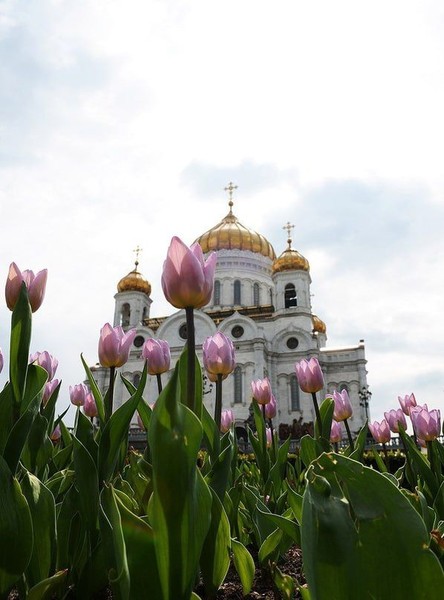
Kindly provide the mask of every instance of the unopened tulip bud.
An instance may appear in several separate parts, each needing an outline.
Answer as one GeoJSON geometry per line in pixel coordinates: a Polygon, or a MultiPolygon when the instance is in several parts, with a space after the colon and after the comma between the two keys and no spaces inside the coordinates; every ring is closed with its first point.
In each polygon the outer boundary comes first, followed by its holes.
{"type": "Polygon", "coordinates": [[[404,397],[398,396],[398,400],[403,411],[406,416],[410,416],[410,410],[417,405],[416,399],[414,394],[413,393],[409,395],[405,395],[404,397]]]}
{"type": "Polygon", "coordinates": [[[343,421],[351,417],[353,411],[347,390],[343,390],[339,392],[337,391],[333,391],[334,408],[334,412],[333,416],[336,421],[343,421]]]}
{"type": "Polygon", "coordinates": [[[132,329],[125,333],[121,326],[113,327],[107,322],[101,329],[98,348],[99,362],[104,367],[120,367],[125,364],[128,360],[130,349],[136,334],[136,330],[132,329]]]}
{"type": "Polygon", "coordinates": [[[224,433],[230,430],[231,426],[234,422],[234,415],[232,410],[224,410],[221,414],[221,422],[220,429],[222,433],[224,433]]]}
{"type": "Polygon", "coordinates": [[[332,420],[330,435],[330,442],[333,443],[337,443],[341,442],[342,438],[342,430],[341,425],[338,421],[332,420]]]}
{"type": "Polygon", "coordinates": [[[4,358],[2,350],[0,348],[0,374],[3,369],[4,363],[4,358]]]}
{"type": "Polygon", "coordinates": [[[12,312],[18,300],[22,284],[24,282],[28,291],[28,297],[32,312],[36,312],[43,302],[46,287],[47,277],[47,270],[45,269],[34,275],[33,271],[27,270],[21,272],[15,263],[11,263],[5,288],[5,292],[6,304],[12,312]]]}
{"type": "Polygon", "coordinates": [[[322,371],[317,358],[313,357],[308,360],[303,359],[295,364],[295,369],[298,382],[301,390],[307,393],[315,393],[321,390],[324,386],[324,380],[322,371]]]}
{"type": "Polygon", "coordinates": [[[219,374],[224,379],[232,372],[235,366],[235,353],[234,346],[231,340],[221,332],[217,332],[213,336],[207,337],[202,346],[203,354],[203,361],[204,367],[211,381],[217,380],[219,374]]]}
{"type": "Polygon", "coordinates": [[[265,418],[268,419],[272,419],[276,417],[277,411],[277,404],[275,396],[272,393],[271,396],[270,400],[265,406],[265,418]]]}
{"type": "Polygon", "coordinates": [[[59,384],[59,380],[55,379],[51,380],[53,381],[48,381],[45,385],[42,398],[42,403],[45,407],[49,399],[59,384]]]}
{"type": "Polygon", "coordinates": [[[82,383],[73,386],[69,386],[69,390],[70,398],[71,403],[76,406],[84,406],[86,397],[89,391],[87,386],[82,383]]]}
{"type": "Polygon", "coordinates": [[[266,378],[253,381],[251,383],[252,394],[254,399],[258,404],[265,405],[269,403],[272,395],[271,385],[269,380],[267,376],[266,378]]]}
{"type": "Polygon", "coordinates": [[[54,378],[58,365],[58,360],[46,351],[42,352],[37,352],[31,355],[29,360],[30,364],[36,364],[43,368],[48,374],[48,380],[50,381],[54,378]]]}
{"type": "Polygon", "coordinates": [[[170,348],[168,342],[164,340],[148,339],[144,344],[142,350],[142,357],[147,360],[148,373],[151,375],[159,375],[169,370],[171,357],[170,352],[170,348]]]}
{"type": "Polygon", "coordinates": [[[61,430],[59,425],[57,425],[55,429],[53,431],[50,436],[50,439],[55,443],[56,443],[60,440],[61,436],[61,430]]]}
{"type": "Polygon", "coordinates": [[[177,237],[173,237],[168,250],[167,257],[164,263],[161,281],[163,291],[166,298],[175,308],[200,308],[206,305],[211,299],[216,261],[216,255],[213,251],[205,261],[202,250],[199,244],[193,244],[190,249],[177,237]]]}
{"type": "Polygon", "coordinates": [[[270,447],[272,444],[272,432],[270,428],[268,426],[265,431],[266,433],[266,443],[267,447],[270,447]]]}
{"type": "Polygon", "coordinates": [[[401,425],[404,430],[407,428],[407,425],[404,413],[401,409],[391,409],[390,411],[384,412],[384,416],[389,426],[391,431],[395,433],[399,433],[399,425],[401,425]]]}
{"type": "Polygon", "coordinates": [[[384,444],[389,442],[391,438],[391,433],[389,425],[386,419],[382,419],[380,423],[377,421],[368,424],[369,429],[372,435],[376,442],[384,444]]]}
{"type": "Polygon", "coordinates": [[[83,406],[83,410],[85,415],[91,418],[97,417],[98,413],[97,408],[93,394],[90,392],[85,396],[85,401],[83,406]]]}

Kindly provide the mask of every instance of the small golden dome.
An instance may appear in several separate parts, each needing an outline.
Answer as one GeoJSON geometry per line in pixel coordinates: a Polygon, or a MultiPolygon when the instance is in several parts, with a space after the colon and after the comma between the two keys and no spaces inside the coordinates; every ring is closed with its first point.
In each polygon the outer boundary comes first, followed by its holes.
{"type": "Polygon", "coordinates": [[[274,261],[272,269],[273,273],[284,271],[295,270],[300,270],[309,271],[310,268],[308,260],[297,251],[289,247],[274,261]]]}
{"type": "Polygon", "coordinates": [[[316,315],[312,314],[313,331],[324,334],[326,333],[326,324],[316,315]]]}
{"type": "Polygon", "coordinates": [[[234,249],[255,252],[274,260],[276,256],[272,245],[264,236],[242,225],[232,211],[233,202],[229,200],[230,212],[215,226],[203,234],[194,241],[201,246],[203,253],[225,249],[229,250],[234,249]]]}
{"type": "Polygon", "coordinates": [[[119,281],[117,285],[117,289],[119,293],[124,292],[131,291],[135,291],[144,293],[150,297],[151,291],[151,284],[142,275],[137,269],[138,265],[137,260],[135,264],[135,269],[129,273],[119,281]]]}

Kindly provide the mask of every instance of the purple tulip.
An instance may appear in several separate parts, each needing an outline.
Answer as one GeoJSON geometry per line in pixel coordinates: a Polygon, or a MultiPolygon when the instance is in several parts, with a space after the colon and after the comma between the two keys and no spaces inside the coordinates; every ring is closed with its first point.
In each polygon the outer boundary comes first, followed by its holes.
{"type": "Polygon", "coordinates": [[[48,381],[50,381],[54,378],[58,365],[58,360],[46,351],[42,352],[37,352],[31,355],[29,360],[30,364],[36,364],[43,368],[48,374],[48,381]]]}
{"type": "Polygon", "coordinates": [[[400,396],[398,396],[398,400],[403,411],[406,416],[410,416],[410,410],[417,405],[416,399],[414,394],[413,393],[409,395],[405,395],[403,398],[400,396]]]}
{"type": "Polygon", "coordinates": [[[265,405],[265,418],[268,419],[272,419],[276,417],[277,411],[277,402],[275,397],[273,393],[271,393],[271,397],[269,402],[265,405]]]}
{"type": "Polygon", "coordinates": [[[12,312],[18,300],[22,283],[24,282],[27,288],[29,301],[32,312],[36,312],[43,302],[45,293],[47,278],[47,269],[42,270],[35,275],[32,270],[26,270],[22,272],[13,261],[10,266],[5,288],[6,304],[12,312]]]}
{"type": "Polygon", "coordinates": [[[55,379],[51,380],[53,381],[48,381],[45,385],[42,398],[42,403],[45,407],[49,399],[59,384],[59,380],[55,379]]]}
{"type": "Polygon", "coordinates": [[[70,398],[71,403],[76,406],[84,406],[86,397],[89,392],[88,388],[85,384],[81,383],[73,386],[69,386],[69,390],[70,398]]]}
{"type": "Polygon", "coordinates": [[[217,380],[218,375],[222,375],[222,379],[225,379],[233,370],[235,366],[235,350],[232,342],[227,336],[220,332],[206,338],[203,344],[203,361],[204,367],[212,381],[217,380]]]}
{"type": "Polygon", "coordinates": [[[98,413],[97,408],[93,394],[90,392],[86,394],[85,399],[83,406],[83,410],[85,415],[91,418],[96,417],[97,417],[98,413]]]}
{"type": "Polygon", "coordinates": [[[225,433],[230,430],[231,426],[234,422],[235,420],[234,415],[232,410],[224,410],[221,414],[221,420],[220,429],[222,433],[225,433]]]}
{"type": "Polygon", "coordinates": [[[384,416],[390,428],[393,433],[399,433],[399,425],[401,425],[404,430],[407,429],[407,425],[404,413],[401,409],[391,409],[390,411],[384,412],[384,416]]]}
{"type": "Polygon", "coordinates": [[[169,370],[171,357],[170,352],[170,348],[168,342],[164,340],[149,339],[143,344],[142,353],[143,358],[147,360],[148,372],[151,375],[159,375],[169,370]]]}
{"type": "Polygon", "coordinates": [[[265,431],[266,435],[266,443],[267,447],[270,447],[272,444],[272,430],[268,427],[267,426],[265,431]]]}
{"type": "Polygon", "coordinates": [[[298,382],[301,390],[307,393],[315,393],[321,390],[324,386],[324,380],[322,371],[317,358],[313,357],[308,360],[304,359],[295,364],[295,369],[298,382]]]}
{"type": "Polygon", "coordinates": [[[131,346],[136,335],[136,330],[132,329],[125,333],[121,326],[113,327],[107,322],[101,329],[98,348],[99,362],[104,367],[120,367],[126,363],[128,359],[131,346]]]}
{"type": "Polygon", "coordinates": [[[418,438],[427,442],[435,439],[440,435],[441,423],[440,409],[429,410],[419,407],[411,409],[410,416],[414,430],[418,438]]]}
{"type": "Polygon", "coordinates": [[[200,308],[206,305],[211,299],[216,261],[216,255],[213,251],[205,261],[202,250],[199,244],[193,244],[190,249],[177,237],[173,237],[168,250],[167,257],[164,263],[161,281],[163,291],[166,298],[175,308],[200,308]]]}
{"type": "Polygon", "coordinates": [[[2,350],[0,348],[0,374],[3,369],[4,363],[4,358],[2,350]]]}
{"type": "Polygon", "coordinates": [[[50,439],[55,443],[56,443],[60,440],[61,436],[61,430],[59,425],[57,425],[53,431],[50,436],[50,439]]]}
{"type": "Polygon", "coordinates": [[[341,425],[338,421],[332,420],[330,435],[330,442],[333,443],[337,443],[341,442],[342,438],[342,430],[341,425]]]}
{"type": "Polygon", "coordinates": [[[382,419],[380,423],[377,421],[368,424],[369,429],[373,437],[376,442],[384,444],[389,442],[391,437],[391,433],[389,425],[386,419],[382,419]]]}
{"type": "Polygon", "coordinates": [[[353,411],[350,400],[347,390],[343,389],[345,390],[339,391],[334,391],[332,396],[334,401],[334,412],[333,416],[336,421],[340,422],[345,420],[351,417],[353,411]]]}
{"type": "Polygon", "coordinates": [[[265,405],[269,403],[272,395],[271,385],[269,380],[267,376],[266,378],[253,381],[251,383],[252,394],[254,399],[258,404],[265,405]]]}

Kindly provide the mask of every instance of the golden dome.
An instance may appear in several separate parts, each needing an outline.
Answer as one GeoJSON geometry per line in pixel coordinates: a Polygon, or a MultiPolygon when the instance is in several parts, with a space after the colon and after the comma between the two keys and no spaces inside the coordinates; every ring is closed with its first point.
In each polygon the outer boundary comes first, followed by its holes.
{"type": "Polygon", "coordinates": [[[312,314],[313,331],[324,334],[326,333],[326,324],[316,315],[312,314]]]}
{"type": "Polygon", "coordinates": [[[218,250],[225,249],[229,250],[234,249],[255,252],[274,260],[276,256],[272,245],[264,236],[242,225],[232,211],[233,201],[229,200],[230,211],[219,223],[195,240],[201,247],[203,252],[207,253],[213,250],[218,250]]]}
{"type": "Polygon", "coordinates": [[[131,291],[135,291],[144,293],[149,296],[151,293],[151,284],[142,275],[137,269],[138,265],[137,260],[135,264],[135,269],[129,273],[119,281],[117,285],[117,289],[119,293],[124,292],[131,291]]]}
{"type": "Polygon", "coordinates": [[[273,273],[284,271],[295,270],[300,270],[309,271],[310,268],[308,260],[297,251],[289,247],[274,261],[272,268],[273,273]]]}

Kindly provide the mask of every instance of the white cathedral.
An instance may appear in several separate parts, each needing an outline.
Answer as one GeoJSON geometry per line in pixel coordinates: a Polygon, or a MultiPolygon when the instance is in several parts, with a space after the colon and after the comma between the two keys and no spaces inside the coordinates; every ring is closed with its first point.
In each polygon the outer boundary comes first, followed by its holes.
{"type": "MultiPolygon", "coordinates": [[[[195,240],[206,254],[215,250],[217,257],[213,296],[209,304],[200,310],[195,311],[196,350],[202,365],[202,345],[205,339],[219,330],[232,339],[236,352],[236,366],[234,371],[223,383],[223,409],[230,409],[234,412],[238,437],[246,439],[246,423],[250,413],[252,380],[268,376],[278,405],[275,423],[282,438],[299,436],[302,424],[309,424],[315,420],[311,395],[301,391],[296,380],[294,363],[304,358],[317,357],[324,373],[325,389],[318,394],[319,403],[331,391],[347,389],[353,406],[353,416],[350,420],[351,430],[357,432],[368,416],[367,398],[362,402],[362,390],[367,391],[365,347],[362,339],[357,345],[338,349],[326,349],[326,324],[312,312],[310,288],[311,280],[309,261],[293,248],[290,234],[292,226],[288,223],[288,246],[277,258],[272,244],[262,235],[241,224],[233,212],[232,194],[235,187],[230,183],[227,189],[229,193],[229,212],[222,220],[195,240]]],[[[171,350],[171,373],[186,341],[186,327],[185,310],[180,310],[169,316],[151,317],[151,284],[139,273],[137,259],[135,268],[118,282],[115,298],[114,326],[121,325],[124,329],[136,328],[137,332],[128,361],[119,371],[137,386],[143,369],[142,346],[147,338],[168,340],[171,350]]],[[[210,413],[214,412],[215,390],[208,380],[204,380],[204,402],[210,413]]],[[[119,376],[115,384],[114,411],[129,397],[119,376]]],[[[109,370],[96,365],[92,370],[101,390],[107,390],[109,370]]],[[[144,398],[151,404],[158,396],[156,378],[149,376],[144,398]]]]}

